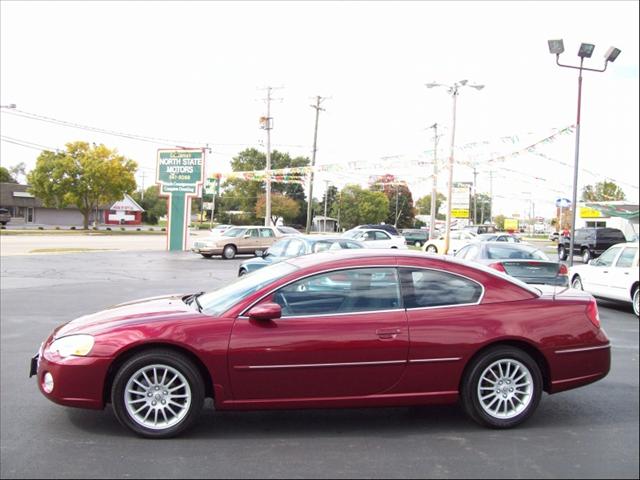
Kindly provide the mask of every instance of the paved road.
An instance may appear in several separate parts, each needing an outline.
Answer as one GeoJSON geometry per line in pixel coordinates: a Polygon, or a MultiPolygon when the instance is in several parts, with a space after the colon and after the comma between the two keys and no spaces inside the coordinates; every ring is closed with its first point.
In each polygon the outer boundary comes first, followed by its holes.
{"type": "Polygon", "coordinates": [[[44,398],[28,375],[28,359],[56,325],[86,313],[126,300],[172,292],[207,290],[225,284],[236,275],[239,260],[204,259],[190,253],[143,252],[106,252],[42,256],[32,255],[1,258],[0,473],[2,478],[158,478],[189,478],[200,477],[235,478],[461,477],[474,478],[638,478],[639,393],[638,344],[638,320],[628,308],[606,303],[601,306],[601,320],[613,343],[612,373],[596,384],[552,396],[544,395],[538,411],[524,426],[507,432],[483,429],[467,419],[458,406],[443,407],[257,412],[240,413],[204,411],[199,424],[180,438],[154,442],[133,437],[118,424],[111,410],[87,411],[57,406],[44,398]]]}

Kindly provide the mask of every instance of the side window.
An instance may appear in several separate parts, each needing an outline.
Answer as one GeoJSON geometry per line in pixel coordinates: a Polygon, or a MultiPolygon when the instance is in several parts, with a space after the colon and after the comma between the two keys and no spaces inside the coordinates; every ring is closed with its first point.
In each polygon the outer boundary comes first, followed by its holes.
{"type": "Polygon", "coordinates": [[[387,234],[383,232],[374,232],[375,236],[375,240],[389,240],[390,238],[391,237],[387,234]]]}
{"type": "Polygon", "coordinates": [[[503,242],[508,242],[507,237],[503,236],[499,236],[496,240],[496,241],[503,242]]]}
{"type": "Polygon", "coordinates": [[[255,229],[248,229],[245,233],[245,235],[248,235],[252,238],[256,238],[259,236],[259,232],[258,229],[254,228],[255,229]]]}
{"type": "Polygon", "coordinates": [[[275,256],[283,256],[284,253],[287,245],[289,241],[287,238],[286,240],[282,240],[274,243],[268,250],[269,254],[275,256]]]}
{"type": "Polygon", "coordinates": [[[464,258],[465,258],[466,253],[468,252],[471,246],[466,246],[458,250],[454,255],[455,257],[464,258]]]}
{"type": "Polygon", "coordinates": [[[284,255],[288,257],[293,257],[298,256],[304,253],[305,247],[304,243],[297,239],[291,239],[285,251],[284,255]]]}
{"type": "Polygon", "coordinates": [[[400,272],[404,302],[406,308],[418,308],[455,305],[472,304],[478,302],[482,293],[482,288],[480,284],[460,276],[437,270],[410,268],[401,268],[400,272]]]}
{"type": "Polygon", "coordinates": [[[476,257],[479,250],[479,247],[476,245],[469,245],[466,253],[463,258],[466,259],[472,260],[476,257]]]}
{"type": "Polygon", "coordinates": [[[282,288],[274,294],[273,300],[281,306],[283,317],[325,314],[336,314],[396,309],[401,307],[400,290],[396,268],[359,268],[329,272],[313,276],[300,280],[282,288]]]}
{"type": "Polygon", "coordinates": [[[264,238],[270,238],[275,237],[275,236],[274,232],[270,229],[266,228],[261,228],[260,231],[260,236],[264,238]]]}
{"type": "Polygon", "coordinates": [[[634,259],[638,251],[638,248],[629,247],[625,247],[616,264],[616,267],[625,268],[629,268],[633,266],[634,259]]]}
{"type": "Polygon", "coordinates": [[[620,252],[621,247],[614,247],[607,250],[598,258],[597,263],[598,266],[609,267],[613,264],[613,261],[618,253],[620,252]]]}

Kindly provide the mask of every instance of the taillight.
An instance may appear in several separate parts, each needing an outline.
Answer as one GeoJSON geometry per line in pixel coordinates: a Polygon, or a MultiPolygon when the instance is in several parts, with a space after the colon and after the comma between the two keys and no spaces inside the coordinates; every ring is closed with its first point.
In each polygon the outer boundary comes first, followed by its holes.
{"type": "Polygon", "coordinates": [[[559,270],[558,274],[561,275],[568,275],[568,269],[566,265],[564,264],[560,264],[559,270]]]}
{"type": "Polygon", "coordinates": [[[600,321],[598,309],[595,299],[591,299],[587,308],[586,312],[589,319],[594,326],[599,329],[600,327],[600,321]]]}
{"type": "Polygon", "coordinates": [[[504,267],[501,262],[497,262],[489,265],[488,266],[498,271],[506,273],[506,271],[504,267]]]}

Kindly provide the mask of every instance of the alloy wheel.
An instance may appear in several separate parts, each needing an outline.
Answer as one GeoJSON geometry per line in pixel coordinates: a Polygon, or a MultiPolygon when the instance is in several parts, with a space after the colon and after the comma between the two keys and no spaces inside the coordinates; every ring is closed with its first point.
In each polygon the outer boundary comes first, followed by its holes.
{"type": "Polygon", "coordinates": [[[518,416],[527,408],[533,397],[533,381],[531,372],[524,364],[514,359],[503,358],[492,363],[482,372],[477,388],[477,394],[480,405],[485,413],[496,419],[507,420],[518,416]]]}
{"type": "Polygon", "coordinates": [[[581,277],[577,276],[573,279],[571,286],[571,287],[575,289],[582,290],[584,289],[580,278],[581,277]]]}
{"type": "Polygon", "coordinates": [[[636,316],[640,316],[640,304],[639,306],[640,299],[640,288],[636,288],[636,289],[633,296],[633,306],[634,312],[636,316]]]}

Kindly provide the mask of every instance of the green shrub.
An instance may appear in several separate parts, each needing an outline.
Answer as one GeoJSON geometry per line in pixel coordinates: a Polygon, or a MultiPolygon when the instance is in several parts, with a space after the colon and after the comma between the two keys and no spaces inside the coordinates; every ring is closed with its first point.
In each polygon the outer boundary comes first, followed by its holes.
{"type": "Polygon", "coordinates": [[[126,230],[125,227],[120,227],[121,232],[122,231],[125,231],[126,230]]]}
{"type": "Polygon", "coordinates": [[[44,230],[44,227],[40,226],[37,228],[40,230],[44,230]]]}
{"type": "Polygon", "coordinates": [[[164,227],[160,230],[164,232],[165,230],[166,232],[166,228],[164,227]]]}
{"type": "Polygon", "coordinates": [[[60,230],[60,226],[56,226],[55,229],[56,230],[60,230]]]}
{"type": "Polygon", "coordinates": [[[141,228],[136,228],[136,231],[141,231],[141,228]]]}

